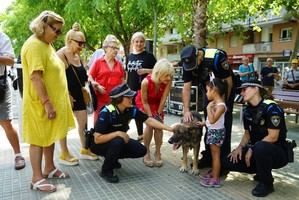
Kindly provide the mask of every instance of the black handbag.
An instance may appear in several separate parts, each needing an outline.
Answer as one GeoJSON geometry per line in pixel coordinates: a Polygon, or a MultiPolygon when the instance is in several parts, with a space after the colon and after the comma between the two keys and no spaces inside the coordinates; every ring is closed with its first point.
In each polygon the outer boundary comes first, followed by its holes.
{"type": "Polygon", "coordinates": [[[89,80],[88,85],[91,97],[93,108],[95,111],[97,108],[97,101],[96,94],[92,85],[90,81],[89,80]]]}
{"type": "Polygon", "coordinates": [[[7,74],[6,67],[5,65],[4,75],[2,77],[1,75],[0,82],[0,102],[2,102],[5,98],[6,91],[8,87],[7,83],[6,72],[7,74]]]}

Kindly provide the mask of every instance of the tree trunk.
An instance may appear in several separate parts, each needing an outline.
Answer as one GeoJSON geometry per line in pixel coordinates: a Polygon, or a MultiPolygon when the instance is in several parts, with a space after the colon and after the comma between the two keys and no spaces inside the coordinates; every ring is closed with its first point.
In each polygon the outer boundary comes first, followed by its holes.
{"type": "Polygon", "coordinates": [[[195,38],[195,45],[200,48],[203,47],[205,47],[207,44],[206,40],[207,34],[207,8],[209,0],[195,0],[193,3],[194,14],[193,21],[193,27],[195,38]]]}
{"type": "MultiPolygon", "coordinates": [[[[299,48],[299,29],[297,28],[296,40],[294,46],[291,57],[291,60],[295,58],[297,58],[297,56],[299,48]]],[[[296,21],[297,25],[299,24],[299,20],[296,21]]]]}

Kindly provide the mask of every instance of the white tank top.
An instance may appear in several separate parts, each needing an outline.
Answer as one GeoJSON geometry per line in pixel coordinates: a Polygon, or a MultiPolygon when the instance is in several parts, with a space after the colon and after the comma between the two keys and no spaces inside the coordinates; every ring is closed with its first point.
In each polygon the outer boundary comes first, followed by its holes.
{"type": "Polygon", "coordinates": [[[223,105],[225,107],[225,111],[220,117],[214,124],[211,124],[208,119],[208,116],[206,122],[206,126],[210,129],[223,129],[224,127],[225,114],[227,110],[227,108],[224,102],[222,102],[215,105],[218,106],[223,105]]]}

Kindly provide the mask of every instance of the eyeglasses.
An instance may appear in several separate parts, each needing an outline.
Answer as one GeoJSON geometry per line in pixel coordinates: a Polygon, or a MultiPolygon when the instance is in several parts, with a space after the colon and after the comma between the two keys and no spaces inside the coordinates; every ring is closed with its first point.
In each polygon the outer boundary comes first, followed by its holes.
{"type": "Polygon", "coordinates": [[[115,50],[119,50],[119,47],[111,46],[107,46],[105,47],[109,47],[115,50]]]}
{"type": "Polygon", "coordinates": [[[48,25],[56,35],[61,35],[62,33],[61,29],[57,28],[52,25],[48,24],[48,25]]]}
{"type": "Polygon", "coordinates": [[[84,47],[86,42],[84,41],[80,41],[73,39],[71,39],[71,40],[76,42],[80,47],[84,47]]]}

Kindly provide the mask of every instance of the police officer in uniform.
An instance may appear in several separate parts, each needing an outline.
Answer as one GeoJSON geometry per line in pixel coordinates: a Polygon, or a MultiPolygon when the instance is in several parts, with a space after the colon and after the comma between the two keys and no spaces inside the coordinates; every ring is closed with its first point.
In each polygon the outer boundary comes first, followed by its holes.
{"type": "Polygon", "coordinates": [[[263,197],[274,191],[273,184],[272,169],[276,169],[285,166],[288,162],[287,155],[287,151],[285,148],[287,131],[283,111],[273,100],[265,100],[262,96],[267,93],[263,88],[260,81],[250,81],[242,84],[241,89],[242,89],[241,94],[247,104],[243,113],[243,120],[245,132],[238,147],[231,152],[224,164],[225,168],[231,171],[235,171],[251,173],[256,173],[254,179],[259,182],[252,191],[252,195],[259,197],[263,197]]]}
{"type": "MultiPolygon", "coordinates": [[[[192,120],[191,112],[189,108],[190,101],[191,85],[199,85],[199,87],[202,91],[202,93],[205,97],[205,109],[208,102],[206,95],[206,84],[210,77],[215,77],[227,81],[228,85],[226,97],[226,101],[227,111],[225,115],[225,125],[226,133],[224,143],[221,149],[221,158],[226,158],[231,150],[230,146],[231,140],[232,116],[234,95],[233,73],[228,63],[227,56],[223,50],[210,48],[203,48],[197,49],[194,45],[189,45],[182,49],[181,53],[181,59],[180,63],[183,68],[183,75],[184,85],[182,93],[183,99],[183,103],[184,121],[188,122],[192,120]]],[[[206,151],[200,153],[204,156],[199,162],[198,167],[201,168],[211,166],[211,156],[210,149],[206,144],[206,151]]],[[[204,110],[205,114],[206,116],[206,110],[204,110]]]]}
{"type": "Polygon", "coordinates": [[[162,129],[172,131],[172,128],[159,122],[153,118],[149,117],[144,113],[134,106],[132,106],[132,101],[136,93],[129,88],[127,84],[121,84],[113,89],[110,94],[112,100],[111,104],[104,107],[101,111],[95,125],[95,132],[91,141],[90,150],[94,153],[105,157],[100,176],[108,182],[117,183],[119,180],[118,176],[114,174],[113,169],[121,168],[121,165],[118,160],[125,158],[136,158],[143,157],[147,151],[146,147],[136,140],[129,138],[127,132],[129,128],[129,123],[131,119],[139,120],[141,122],[158,129],[162,129]]]}

